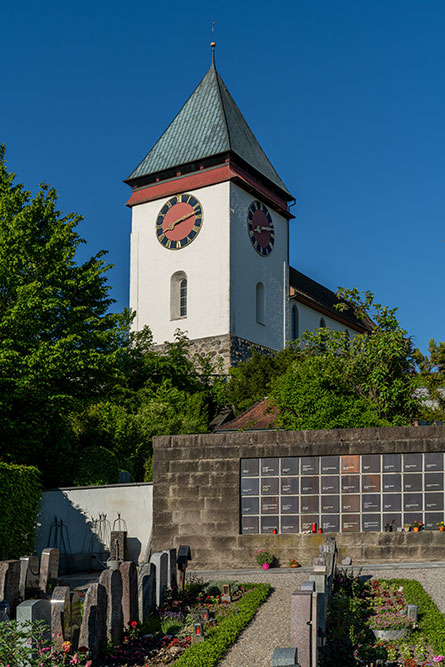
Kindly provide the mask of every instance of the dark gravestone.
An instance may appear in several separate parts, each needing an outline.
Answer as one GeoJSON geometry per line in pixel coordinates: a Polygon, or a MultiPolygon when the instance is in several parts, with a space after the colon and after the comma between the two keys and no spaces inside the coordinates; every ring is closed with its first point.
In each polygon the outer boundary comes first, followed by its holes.
{"type": "Polygon", "coordinates": [[[20,558],[20,582],[19,586],[20,590],[20,596],[22,600],[26,600],[26,599],[37,595],[39,588],[39,559],[37,555],[32,555],[20,558]]]}
{"type": "Polygon", "coordinates": [[[115,570],[107,569],[101,573],[99,583],[105,588],[107,595],[107,636],[110,641],[117,644],[121,643],[123,631],[122,604],[122,576],[119,570],[115,570]]]}
{"type": "Polygon", "coordinates": [[[41,553],[39,588],[41,592],[45,594],[51,591],[57,583],[58,577],[60,553],[57,548],[45,548],[41,553]]]}
{"type": "Polygon", "coordinates": [[[8,560],[6,561],[0,561],[0,601],[6,600],[11,608],[11,611],[14,611],[20,601],[20,560],[8,560]]]}
{"type": "MultiPolygon", "coordinates": [[[[178,580],[179,589],[184,590],[185,576],[186,570],[188,566],[188,562],[192,559],[190,545],[180,545],[178,552],[177,560],[178,580]]],[[[258,534],[258,527],[256,531],[258,534]]]]}
{"type": "Polygon", "coordinates": [[[43,622],[46,627],[42,634],[42,638],[45,643],[51,641],[51,604],[49,600],[45,599],[40,599],[38,600],[27,600],[18,605],[16,611],[16,618],[18,629],[22,629],[22,626],[28,627],[29,623],[43,622]]]}
{"type": "Polygon", "coordinates": [[[70,641],[71,637],[70,600],[70,588],[67,586],[58,586],[54,588],[51,599],[51,632],[55,649],[58,653],[62,651],[62,645],[64,641],[70,641]]]}
{"type": "Polygon", "coordinates": [[[122,607],[123,625],[125,629],[129,628],[132,621],[139,621],[138,598],[138,578],[136,565],[131,561],[127,561],[121,564],[120,569],[122,580],[122,607]]]}
{"type": "Polygon", "coordinates": [[[142,623],[147,620],[156,607],[156,569],[153,563],[144,563],[139,567],[138,576],[138,595],[139,619],[142,623]]]}
{"type": "Polygon", "coordinates": [[[160,607],[162,604],[164,592],[168,584],[168,555],[164,552],[157,552],[152,554],[150,560],[156,567],[156,607],[160,607]]]}
{"type": "Polygon", "coordinates": [[[75,651],[77,650],[79,644],[80,626],[81,628],[82,614],[81,599],[79,593],[76,591],[70,593],[71,603],[70,631],[70,639],[72,646],[72,650],[75,651]]]}
{"type": "Polygon", "coordinates": [[[173,590],[177,588],[176,564],[177,558],[176,551],[175,547],[164,551],[167,555],[168,559],[167,584],[168,588],[173,590]]]}
{"type": "Polygon", "coordinates": [[[106,646],[107,638],[106,628],[107,608],[107,595],[104,586],[99,583],[93,583],[88,589],[84,601],[84,607],[80,631],[79,642],[79,647],[85,647],[89,650],[93,662],[99,659],[106,646]]]}

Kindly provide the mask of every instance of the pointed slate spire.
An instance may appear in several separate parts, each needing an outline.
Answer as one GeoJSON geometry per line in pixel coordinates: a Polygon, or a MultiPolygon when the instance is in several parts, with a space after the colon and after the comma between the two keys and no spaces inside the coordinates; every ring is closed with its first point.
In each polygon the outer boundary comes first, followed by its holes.
{"type": "Polygon", "coordinates": [[[129,177],[127,182],[146,176],[229,152],[233,152],[284,192],[291,198],[290,194],[261,147],[245,120],[215,67],[214,58],[209,70],[167,129],[147,155],[129,177]]]}

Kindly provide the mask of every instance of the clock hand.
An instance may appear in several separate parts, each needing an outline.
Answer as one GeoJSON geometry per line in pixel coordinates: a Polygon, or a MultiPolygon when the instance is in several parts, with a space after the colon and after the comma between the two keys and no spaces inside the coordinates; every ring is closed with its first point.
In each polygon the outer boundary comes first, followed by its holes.
{"type": "Polygon", "coordinates": [[[183,216],[175,221],[171,223],[166,227],[165,231],[172,231],[176,225],[195,214],[195,213],[193,210],[192,212],[188,214],[183,216]]]}
{"type": "Polygon", "coordinates": [[[262,231],[272,231],[272,227],[263,227],[257,226],[254,230],[256,233],[260,233],[262,231]]]}

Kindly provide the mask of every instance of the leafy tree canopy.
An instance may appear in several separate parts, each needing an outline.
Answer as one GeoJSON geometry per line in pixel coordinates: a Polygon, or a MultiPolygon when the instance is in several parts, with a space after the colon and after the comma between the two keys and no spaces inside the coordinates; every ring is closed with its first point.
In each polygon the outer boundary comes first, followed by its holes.
{"type": "Polygon", "coordinates": [[[445,422],[445,342],[437,342],[431,338],[429,345],[429,355],[423,355],[417,348],[414,352],[414,356],[419,372],[419,393],[422,399],[421,403],[420,418],[429,421],[438,421],[445,422]],[[423,390],[422,388],[426,388],[426,396],[423,390]]]}

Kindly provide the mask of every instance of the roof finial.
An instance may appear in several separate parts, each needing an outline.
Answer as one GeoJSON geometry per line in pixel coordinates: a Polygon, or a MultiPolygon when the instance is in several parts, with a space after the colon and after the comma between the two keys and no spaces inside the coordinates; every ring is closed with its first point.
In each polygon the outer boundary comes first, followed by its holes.
{"type": "Polygon", "coordinates": [[[214,40],[214,31],[215,21],[212,21],[212,41],[210,45],[211,45],[212,51],[212,66],[215,66],[215,50],[216,44],[214,40]]]}

